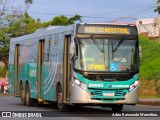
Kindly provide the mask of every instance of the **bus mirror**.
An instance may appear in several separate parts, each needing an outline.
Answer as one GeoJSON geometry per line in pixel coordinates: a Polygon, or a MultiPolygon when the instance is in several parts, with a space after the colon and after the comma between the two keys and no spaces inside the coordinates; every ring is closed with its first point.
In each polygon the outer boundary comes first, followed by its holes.
{"type": "Polygon", "coordinates": [[[70,52],[71,58],[72,58],[75,52],[75,43],[71,43],[70,46],[70,52]]]}
{"type": "Polygon", "coordinates": [[[142,57],[142,49],[140,45],[139,46],[139,57],[142,57]]]}

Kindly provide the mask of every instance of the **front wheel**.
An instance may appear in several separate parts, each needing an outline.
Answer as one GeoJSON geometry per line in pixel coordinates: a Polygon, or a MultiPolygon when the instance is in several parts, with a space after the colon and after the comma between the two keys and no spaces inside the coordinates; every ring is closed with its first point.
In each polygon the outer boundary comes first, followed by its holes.
{"type": "Polygon", "coordinates": [[[113,112],[121,112],[123,108],[123,105],[121,104],[117,105],[112,105],[111,107],[113,112]]]}
{"type": "Polygon", "coordinates": [[[69,111],[70,110],[68,105],[66,105],[63,103],[62,94],[62,90],[60,86],[58,86],[57,89],[57,109],[62,112],[69,111]]]}

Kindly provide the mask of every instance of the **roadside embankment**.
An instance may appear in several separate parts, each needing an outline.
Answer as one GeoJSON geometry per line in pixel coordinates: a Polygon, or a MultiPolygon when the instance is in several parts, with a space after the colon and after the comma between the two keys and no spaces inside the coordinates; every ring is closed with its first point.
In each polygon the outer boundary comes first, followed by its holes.
{"type": "Polygon", "coordinates": [[[139,104],[147,105],[160,106],[160,80],[140,80],[140,84],[139,95],[139,104]]]}

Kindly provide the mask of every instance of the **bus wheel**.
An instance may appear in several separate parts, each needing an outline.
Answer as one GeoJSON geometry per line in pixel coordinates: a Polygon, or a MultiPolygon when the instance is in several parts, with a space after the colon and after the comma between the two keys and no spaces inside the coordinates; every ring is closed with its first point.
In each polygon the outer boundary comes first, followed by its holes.
{"type": "Polygon", "coordinates": [[[22,105],[26,105],[26,101],[24,91],[22,84],[20,86],[20,91],[21,101],[22,105]]]}
{"type": "Polygon", "coordinates": [[[29,106],[34,106],[35,103],[33,99],[31,98],[30,97],[30,91],[28,83],[26,86],[26,105],[29,106]]]}
{"type": "Polygon", "coordinates": [[[121,104],[117,105],[112,105],[111,107],[113,112],[121,112],[123,108],[123,105],[121,104]]]}
{"type": "Polygon", "coordinates": [[[69,106],[68,106],[63,103],[62,96],[62,92],[60,87],[61,86],[57,87],[57,108],[58,110],[63,112],[68,111],[69,111],[69,106]]]}

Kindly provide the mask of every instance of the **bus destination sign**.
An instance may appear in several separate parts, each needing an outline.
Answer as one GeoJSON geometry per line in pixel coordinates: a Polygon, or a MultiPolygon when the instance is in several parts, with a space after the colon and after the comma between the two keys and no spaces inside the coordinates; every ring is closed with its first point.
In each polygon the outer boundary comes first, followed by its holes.
{"type": "Polygon", "coordinates": [[[120,34],[129,35],[130,33],[130,29],[126,27],[119,27],[115,26],[117,27],[113,26],[79,26],[78,31],[78,33],[83,33],[98,34],[120,34]]]}

